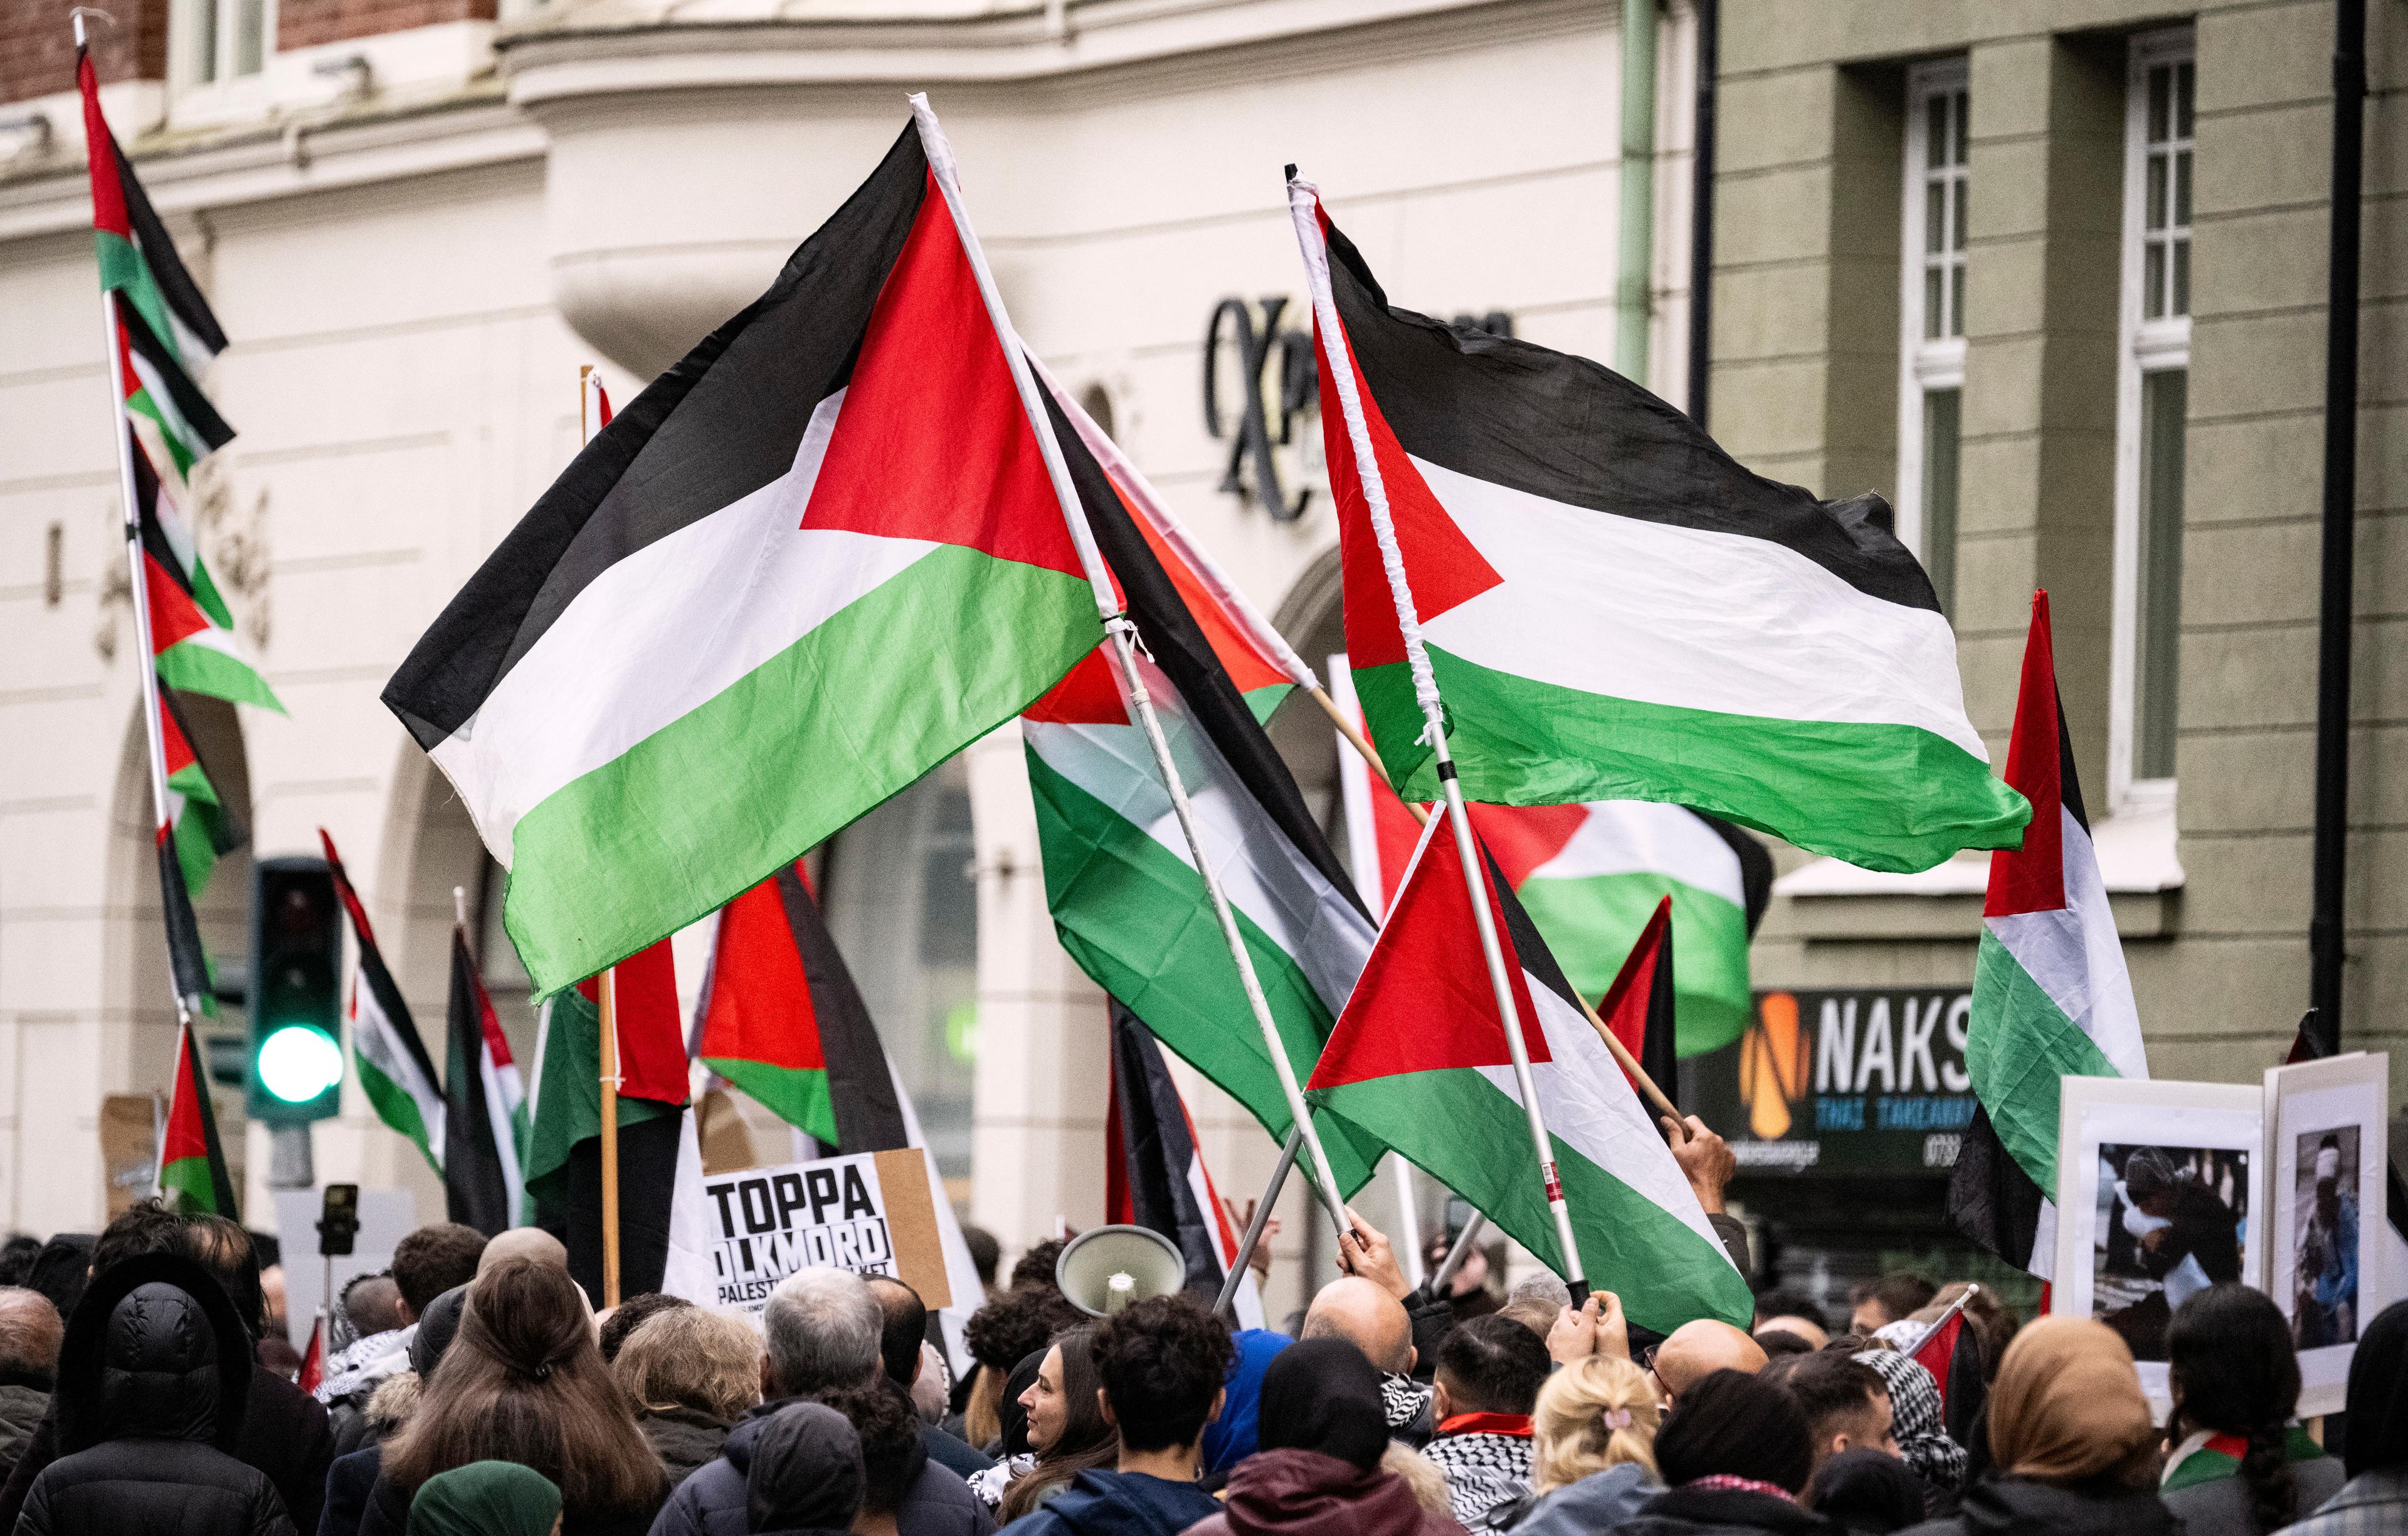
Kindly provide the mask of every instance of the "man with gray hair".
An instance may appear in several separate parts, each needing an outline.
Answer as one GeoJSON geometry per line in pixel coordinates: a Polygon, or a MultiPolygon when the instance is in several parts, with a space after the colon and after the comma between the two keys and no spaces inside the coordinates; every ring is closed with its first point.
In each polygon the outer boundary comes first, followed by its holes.
{"type": "MultiPolygon", "coordinates": [[[[728,1435],[719,1458],[702,1466],[676,1488],[652,1526],[650,1536],[738,1536],[747,1530],[746,1480],[755,1444],[771,1415],[789,1401],[880,1384],[900,1397],[903,1389],[885,1381],[881,1346],[885,1314],[863,1277],[843,1270],[817,1267],[799,1270],[779,1284],[766,1304],[762,1320],[767,1349],[762,1367],[764,1402],[741,1419],[728,1435]]],[[[986,1511],[960,1476],[933,1461],[922,1460],[894,1515],[898,1536],[983,1536],[994,1529],[986,1511]]]]}
{"type": "Polygon", "coordinates": [[[0,1287],[0,1480],[12,1472],[49,1407],[64,1326],[54,1305],[40,1292],[20,1287],[0,1287]]]}

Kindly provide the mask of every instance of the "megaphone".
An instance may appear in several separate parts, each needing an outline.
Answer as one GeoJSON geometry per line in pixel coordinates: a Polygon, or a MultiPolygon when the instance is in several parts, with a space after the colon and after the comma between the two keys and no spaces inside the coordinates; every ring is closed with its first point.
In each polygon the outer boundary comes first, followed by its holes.
{"type": "Polygon", "coordinates": [[[1186,1276],[1185,1258],[1177,1245],[1151,1229],[1131,1225],[1110,1225],[1090,1230],[1068,1243],[1058,1258],[1055,1277],[1062,1293],[1079,1308],[1093,1316],[1108,1316],[1140,1300],[1182,1290],[1186,1276]]]}

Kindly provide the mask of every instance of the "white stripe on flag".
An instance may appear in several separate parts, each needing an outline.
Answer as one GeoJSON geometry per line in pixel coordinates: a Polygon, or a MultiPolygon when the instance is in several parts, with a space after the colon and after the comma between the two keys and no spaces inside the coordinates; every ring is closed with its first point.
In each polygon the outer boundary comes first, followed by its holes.
{"type": "Polygon", "coordinates": [[[2042,992],[2091,1040],[2121,1075],[2134,1079],[2148,1078],[2147,1058],[2123,951],[2091,839],[2070,810],[2061,809],[2062,880],[2067,907],[1984,919],[1987,928],[2042,992]]]}
{"type": "Polygon", "coordinates": [[[1730,846],[1693,812],[1677,805],[1635,801],[1590,802],[1584,820],[1555,856],[1531,872],[1527,879],[1576,879],[1635,873],[1662,875],[1743,908],[1745,896],[1740,860],[1730,846]]]}

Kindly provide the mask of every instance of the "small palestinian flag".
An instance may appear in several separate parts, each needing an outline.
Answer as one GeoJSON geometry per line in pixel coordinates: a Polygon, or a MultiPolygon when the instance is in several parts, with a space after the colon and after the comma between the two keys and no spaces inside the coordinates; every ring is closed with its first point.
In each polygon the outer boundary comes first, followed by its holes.
{"type": "Polygon", "coordinates": [[[322,1383],[324,1374],[324,1341],[327,1320],[324,1309],[321,1307],[313,1319],[309,1341],[294,1383],[301,1391],[314,1395],[322,1383]]]}
{"type": "MultiPolygon", "coordinates": [[[[2197,1430],[2171,1452],[2157,1492],[2161,1495],[2207,1483],[2238,1476],[2249,1444],[2245,1436],[2209,1430],[2197,1430]]],[[[2328,1454],[2304,1425],[2292,1423],[2283,1429],[2283,1460],[2287,1463],[2310,1461],[2328,1454]]]]}
{"type": "Polygon", "coordinates": [[[1993,853],[1964,1056],[1979,1108],[1962,1141],[1951,1188],[1950,1211],[1961,1231],[2007,1260],[2045,1278],[2053,1272],[2059,1086],[2064,1076],[2148,1077],[2145,1049],[2120,941],[2092,843],[2054,673],[2048,594],[2036,591],[2006,769],[2007,783],[2029,801],[2034,815],[2020,850],[1993,853]]]}
{"type": "MultiPolygon", "coordinates": [[[[1111,1004],[1112,1048],[1106,1131],[1106,1218],[1111,1223],[1146,1227],[1177,1244],[1186,1259],[1186,1293],[1207,1307],[1215,1300],[1237,1256],[1239,1239],[1201,1157],[1192,1121],[1159,1045],[1141,1021],[1115,1000],[1111,1004]]],[[[1265,1327],[1259,1291],[1250,1274],[1242,1280],[1233,1300],[1240,1327],[1265,1327]]]]}
{"type": "MultiPolygon", "coordinates": [[[[1602,998],[1658,904],[1669,898],[1682,938],[1674,969],[1677,1055],[1685,1058],[1717,1049],[1743,1036],[1753,1015],[1749,944],[1769,905],[1774,866],[1765,845],[1745,830],[1685,807],[1642,801],[1612,801],[1563,806],[1470,805],[1473,825],[1577,989],[1590,999],[1602,998]]],[[[1352,748],[1340,743],[1339,763],[1352,862],[1366,901],[1382,909],[1391,897],[1420,833],[1412,815],[1352,748]]],[[[1360,722],[1350,667],[1344,655],[1329,658],[1332,696],[1360,722]]]]}
{"type": "Polygon", "coordinates": [[[1744,1326],[1753,1315],[1753,1295],[1718,1239],[1650,1114],[1584,1017],[1537,929],[1484,858],[1483,880],[1512,978],[1530,1067],[1580,1254],[1563,1255],[1481,946],[1455,840],[1440,817],[1427,829],[1362,975],[1326,1046],[1308,1089],[1315,1104],[1360,1128],[1465,1198],[1555,1272],[1619,1293],[1632,1322],[1663,1334],[1701,1316],[1744,1326]]]}
{"type": "Polygon", "coordinates": [[[942,150],[932,121],[905,128],[875,173],[791,259],[768,291],[618,412],[463,589],[397,671],[383,697],[456,787],[488,846],[509,872],[505,922],[539,995],[552,995],[722,906],[1027,705],[1100,640],[1096,605],[1010,367],[1007,342],[989,315],[922,135],[942,150]]]}
{"type": "Polygon", "coordinates": [[[248,832],[223,804],[192,741],[174,694],[163,687],[159,691],[162,740],[168,793],[167,817],[189,898],[197,901],[220,858],[243,846],[248,832]]]}
{"type": "Polygon", "coordinates": [[[1963,1307],[1957,1306],[1946,1313],[1917,1344],[1911,1357],[1930,1373],[1942,1395],[1945,1431],[1960,1444],[1969,1444],[1986,1398],[1986,1378],[1979,1335],[1968,1327],[1963,1307]]]}
{"type": "Polygon", "coordinates": [[[1374,739],[1401,793],[1426,801],[1440,792],[1408,652],[1375,531],[1364,459],[1376,465],[1466,799],[1518,805],[1632,799],[1686,804],[1874,870],[1920,871],[1966,847],[2014,846],[2030,812],[1995,777],[1962,704],[1953,633],[1912,553],[1880,527],[1885,510],[1876,496],[1832,504],[1748,473],[1680,412],[1598,363],[1392,307],[1358,250],[1328,222],[1311,186],[1290,186],[1316,306],[1323,430],[1340,527],[1348,648],[1374,739]]]}
{"type": "Polygon", "coordinates": [[[326,830],[320,828],[322,846],[337,891],[351,922],[358,954],[350,1007],[353,1054],[362,1088],[383,1123],[411,1141],[437,1174],[443,1173],[447,1107],[432,1059],[376,942],[367,916],[326,830]]]}
{"type": "Polygon", "coordinates": [[[98,262],[103,289],[116,296],[129,413],[142,445],[152,452],[155,463],[180,487],[196,461],[230,441],[234,434],[200,389],[197,379],[228,341],[183,263],[101,112],[94,69],[86,50],[78,50],[77,75],[83,110],[98,262]]]}
{"type": "MultiPolygon", "coordinates": [[[[1061,434],[1089,523],[1144,644],[1139,664],[1190,801],[1297,1079],[1307,1076],[1371,948],[1375,927],[1259,720],[1294,683],[1288,670],[1216,596],[1154,518],[1130,511],[1153,499],[1129,469],[1109,476],[1091,448],[1102,434],[1057,395],[1054,405],[1078,431],[1061,434]]],[[[1062,945],[1091,978],[1144,1021],[1155,1037],[1249,1110],[1276,1140],[1288,1135],[1293,1116],[1144,732],[1133,723],[1105,652],[1098,647],[1023,715],[1022,727],[1051,912],[1062,945]]],[[[1319,1127],[1335,1178],[1349,1195],[1370,1178],[1380,1146],[1340,1122],[1319,1127]]]]}
{"type": "Polygon", "coordinates": [[[531,1131],[521,1078],[462,928],[454,924],[449,1003],[443,1160],[448,1219],[493,1235],[520,1223],[526,1197],[523,1170],[531,1131]]]}
{"type": "Polygon", "coordinates": [[[1675,1095],[1677,1077],[1672,899],[1665,897],[1644,925],[1638,939],[1598,1008],[1600,1018],[1668,1099],[1675,1095]]]}
{"type": "Polygon", "coordinates": [[[172,688],[284,712],[273,690],[246,656],[223,616],[223,604],[194,554],[188,564],[179,542],[181,520],[137,443],[133,457],[152,652],[162,682],[172,688]]]}
{"type": "Polygon", "coordinates": [[[184,1215],[218,1215],[239,1219],[238,1202],[221,1145],[206,1071],[190,1024],[179,1030],[176,1070],[165,1120],[161,1135],[157,1180],[164,1201],[184,1215]]]}

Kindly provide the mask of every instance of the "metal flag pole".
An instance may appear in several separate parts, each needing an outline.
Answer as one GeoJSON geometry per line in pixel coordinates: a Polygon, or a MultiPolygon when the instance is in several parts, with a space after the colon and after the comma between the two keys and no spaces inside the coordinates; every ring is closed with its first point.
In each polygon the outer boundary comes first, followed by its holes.
{"type": "Polygon", "coordinates": [[[947,206],[999,341],[1102,619],[1113,669],[1132,721],[1145,735],[1190,853],[1206,890],[1293,1119],[1312,1157],[1311,1170],[1338,1234],[1341,1254],[1353,1232],[1335,1177],[1251,959],[1211,860],[1207,856],[1186,789],[1170,753],[1137,661],[1135,631],[1118,599],[1070,478],[1056,435],[961,200],[953,153],[924,92],[910,98],[930,169],[947,206]]]}
{"type": "MultiPolygon", "coordinates": [[[[603,970],[597,982],[598,1017],[599,1138],[603,1307],[615,1307],[621,1301],[621,1246],[619,1182],[618,1102],[621,1074],[618,1048],[615,989],[616,969],[613,965],[603,970]]],[[[579,412],[581,446],[590,442],[595,426],[588,405],[595,381],[596,368],[591,363],[579,366],[579,412]]]]}
{"type": "Polygon", "coordinates": [[[1561,1249],[1565,1276],[1575,1295],[1584,1289],[1581,1259],[1537,1093],[1511,981],[1490,907],[1481,860],[1447,740],[1442,710],[1356,383],[1351,351],[1336,311],[1316,212],[1317,191],[1296,178],[1291,166],[1288,180],[1290,208],[1308,274],[1316,322],[1326,351],[1405,647],[1417,699],[1426,721],[1424,739],[1430,745],[1495,1000],[1502,1021],[1514,1075],[1561,1249]]]}
{"type": "Polygon", "coordinates": [[[1283,1145],[1283,1149],[1263,1195],[1255,1204],[1213,1307],[1216,1314],[1226,1316],[1232,1313],[1236,1292],[1261,1240],[1275,1203],[1297,1158],[1301,1140],[1300,1130],[1292,1130],[1283,1145]]]}
{"type": "Polygon", "coordinates": [[[1468,1219],[1463,1230],[1428,1283],[1432,1297],[1444,1297],[1447,1287],[1477,1244],[1485,1222],[1484,1215],[1475,1210],[1468,1219]]]}
{"type": "Polygon", "coordinates": [[[1954,1301],[1929,1325],[1910,1348],[1900,1352],[1912,1358],[1931,1341],[1947,1323],[1965,1310],[1968,1303],[1983,1288],[1977,1284],[1969,1284],[1964,1293],[1954,1301]]]}

